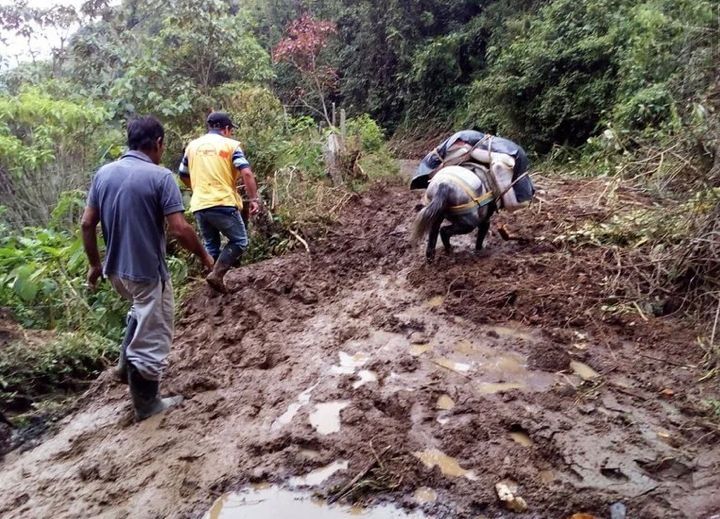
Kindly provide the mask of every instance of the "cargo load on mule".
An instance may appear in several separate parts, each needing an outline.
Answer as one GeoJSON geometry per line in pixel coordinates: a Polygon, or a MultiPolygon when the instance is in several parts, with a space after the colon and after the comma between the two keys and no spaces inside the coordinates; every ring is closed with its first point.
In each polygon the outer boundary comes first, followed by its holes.
{"type": "Polygon", "coordinates": [[[523,149],[515,143],[507,139],[496,137],[473,130],[464,130],[454,134],[422,159],[411,181],[410,189],[426,189],[433,176],[442,169],[448,166],[461,166],[471,171],[478,176],[492,194],[498,209],[515,210],[522,208],[531,201],[534,192],[534,188],[528,174],[529,162],[523,149]]]}

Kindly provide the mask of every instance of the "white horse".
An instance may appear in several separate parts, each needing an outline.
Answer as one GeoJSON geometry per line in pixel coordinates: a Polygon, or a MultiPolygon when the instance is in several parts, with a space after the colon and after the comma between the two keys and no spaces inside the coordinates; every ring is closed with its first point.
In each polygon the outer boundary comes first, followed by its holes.
{"type": "Polygon", "coordinates": [[[500,208],[515,210],[523,207],[525,203],[518,203],[512,188],[519,179],[528,174],[517,175],[514,171],[514,162],[511,157],[492,154],[478,150],[469,151],[468,147],[460,147],[445,160],[452,163],[452,156],[465,157],[470,153],[472,158],[479,160],[444,167],[438,170],[429,182],[425,196],[427,204],[418,214],[413,227],[411,240],[415,243],[426,234],[429,234],[426,255],[428,262],[433,260],[439,233],[446,252],[452,252],[450,240],[452,236],[469,233],[478,228],[475,248],[476,252],[480,252],[489,229],[491,216],[500,208]],[[440,226],[446,218],[451,225],[440,226]],[[489,166],[481,165],[480,160],[489,166]]]}
{"type": "Polygon", "coordinates": [[[451,253],[450,238],[455,235],[466,234],[477,228],[476,251],[480,251],[489,228],[490,218],[495,210],[492,193],[478,176],[469,169],[459,166],[449,166],[438,171],[430,181],[425,196],[429,203],[417,215],[412,232],[412,242],[416,243],[420,238],[429,233],[429,237],[426,252],[426,259],[430,262],[434,258],[438,235],[439,234],[446,252],[451,253]],[[440,226],[445,219],[449,220],[450,225],[440,226]]]}

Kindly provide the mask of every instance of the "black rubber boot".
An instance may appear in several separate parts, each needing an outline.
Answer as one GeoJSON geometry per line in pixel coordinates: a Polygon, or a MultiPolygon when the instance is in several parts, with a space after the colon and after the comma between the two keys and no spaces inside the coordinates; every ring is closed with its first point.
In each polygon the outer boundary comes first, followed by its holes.
{"type": "Polygon", "coordinates": [[[165,398],[158,398],[159,382],[145,379],[133,364],[128,361],[128,376],[131,396],[135,414],[135,418],[138,422],[146,419],[165,410],[174,405],[180,404],[183,400],[183,396],[176,396],[165,398]]]}
{"type": "Polygon", "coordinates": [[[229,244],[225,246],[216,262],[212,271],[206,278],[207,283],[214,289],[222,293],[227,293],[228,291],[224,281],[225,276],[230,269],[239,260],[243,253],[243,249],[234,245],[229,244]]]}
{"type": "Polygon", "coordinates": [[[128,384],[128,373],[126,353],[129,344],[134,336],[137,326],[137,320],[130,315],[128,315],[126,329],[124,338],[120,348],[120,352],[118,364],[114,371],[115,378],[121,383],[128,384]]]}

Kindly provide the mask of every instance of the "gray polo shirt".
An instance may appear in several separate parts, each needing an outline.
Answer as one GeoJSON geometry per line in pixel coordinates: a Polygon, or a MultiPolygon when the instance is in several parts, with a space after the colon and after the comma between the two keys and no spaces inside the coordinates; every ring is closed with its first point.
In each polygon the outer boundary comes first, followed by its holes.
{"type": "Polygon", "coordinates": [[[166,245],[164,216],[184,210],[181,193],[170,171],[154,164],[148,156],[139,151],[128,151],[119,160],[101,167],[93,177],[88,196],[87,205],[99,211],[106,251],[103,270],[105,276],[115,275],[135,282],[155,282],[168,279],[169,275],[165,259],[166,245]]]}

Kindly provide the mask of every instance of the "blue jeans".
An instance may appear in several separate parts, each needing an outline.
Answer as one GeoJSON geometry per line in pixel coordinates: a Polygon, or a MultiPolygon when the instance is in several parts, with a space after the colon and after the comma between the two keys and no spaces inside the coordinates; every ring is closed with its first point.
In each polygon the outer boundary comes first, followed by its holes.
{"type": "Polygon", "coordinates": [[[197,211],[194,214],[200,230],[204,243],[205,248],[212,257],[217,260],[221,252],[221,235],[225,236],[228,240],[228,245],[232,245],[243,251],[247,248],[248,242],[246,229],[239,210],[235,207],[219,206],[197,211]]]}

